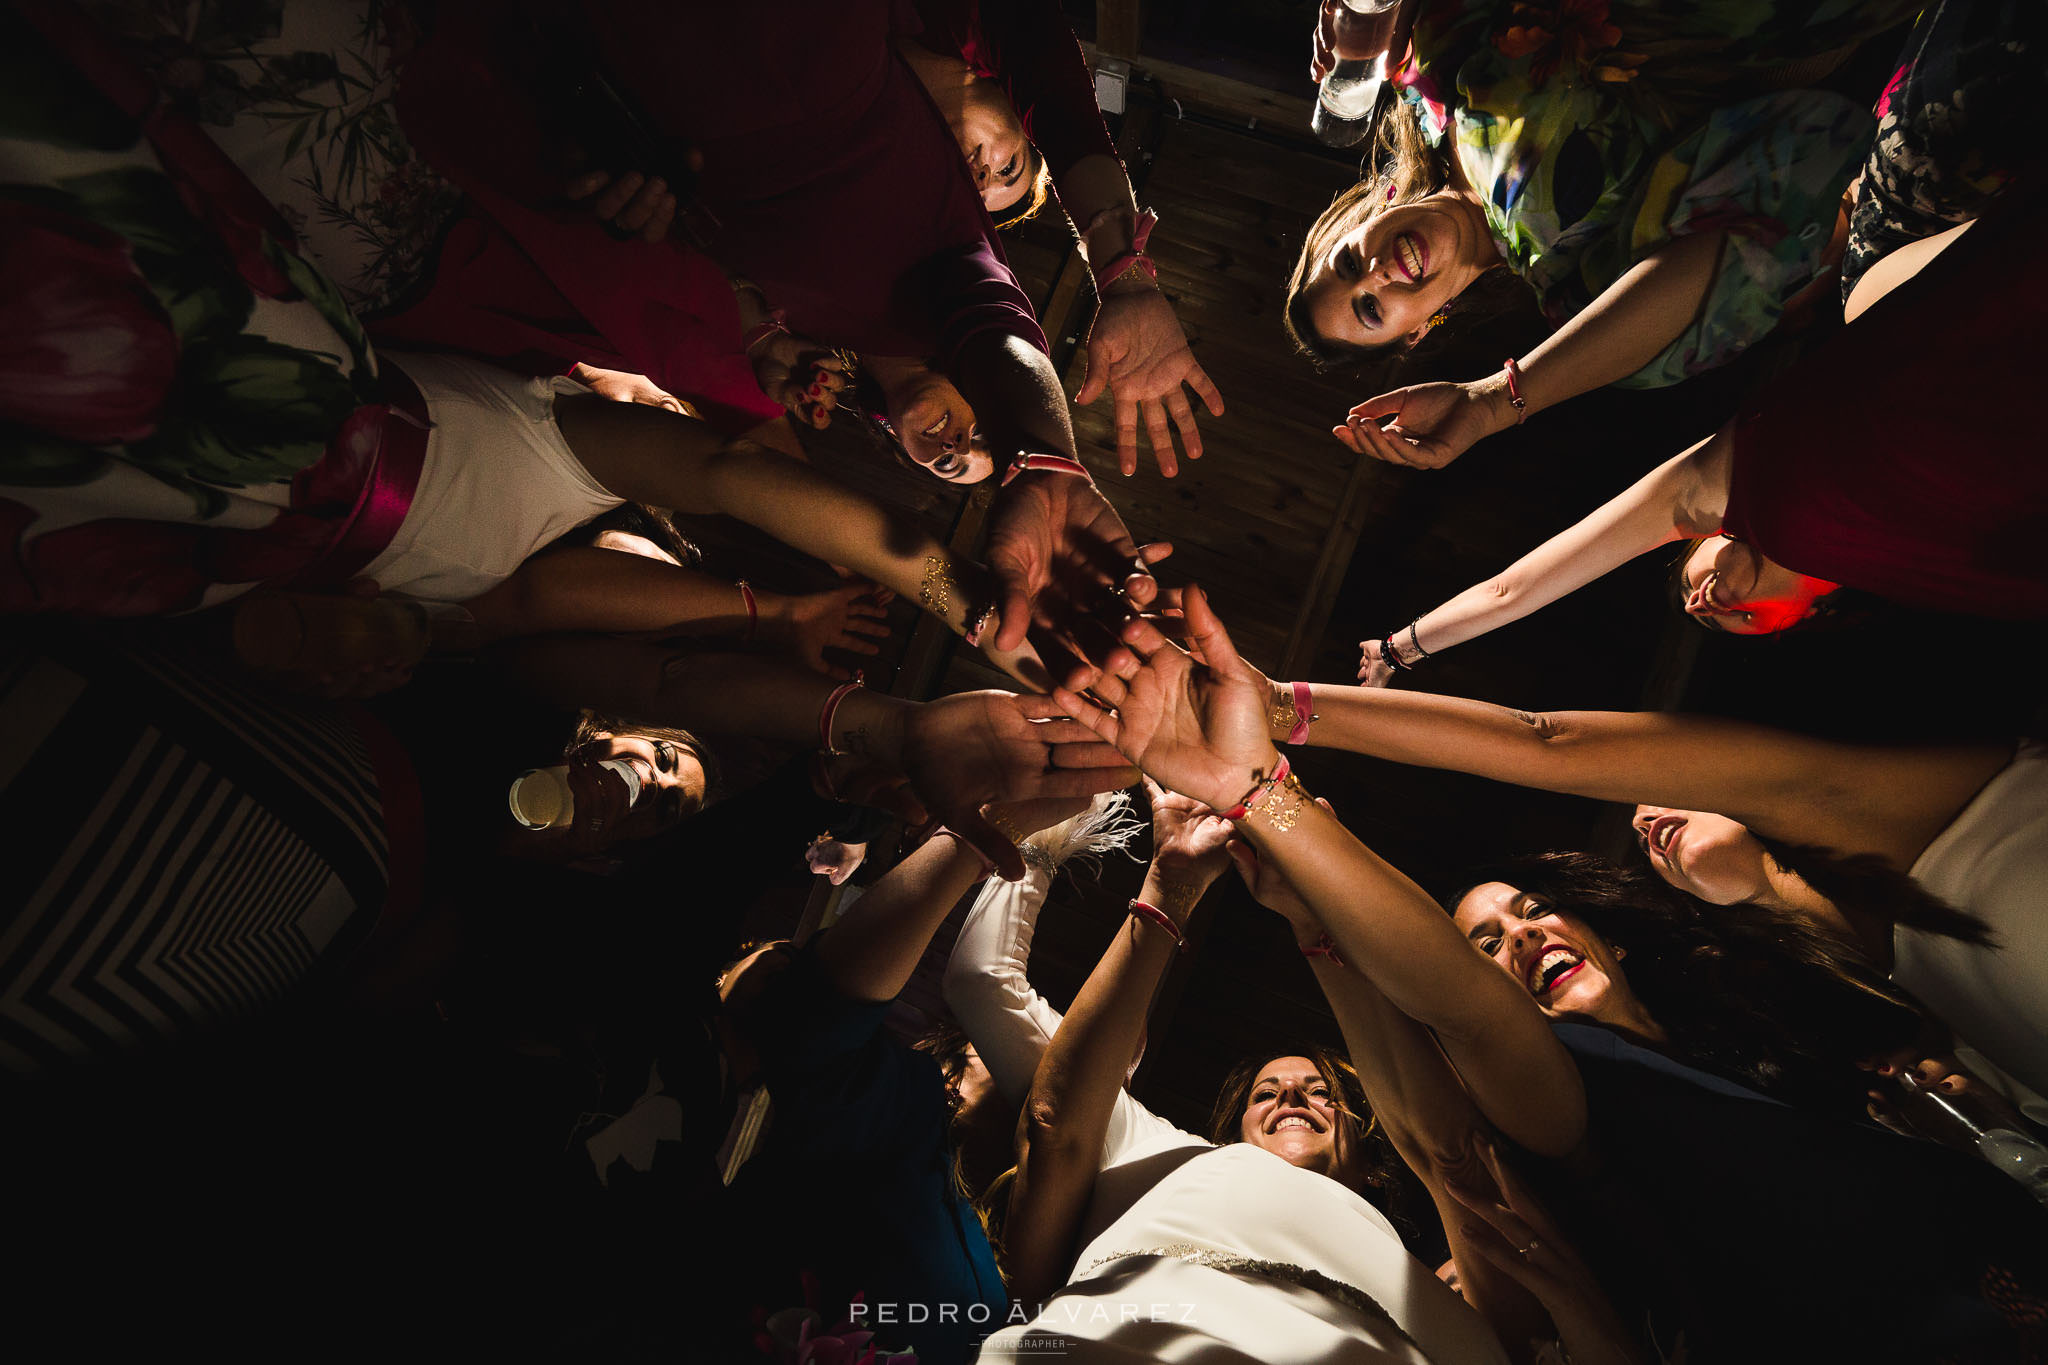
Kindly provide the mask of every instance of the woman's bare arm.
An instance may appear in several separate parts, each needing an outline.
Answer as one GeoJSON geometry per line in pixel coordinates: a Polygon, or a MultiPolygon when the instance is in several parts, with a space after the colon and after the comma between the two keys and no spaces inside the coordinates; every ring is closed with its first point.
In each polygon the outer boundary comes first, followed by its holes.
{"type": "MultiPolygon", "coordinates": [[[[1018,1167],[1004,1234],[1005,1263],[1014,1299],[1027,1303],[1040,1301],[1065,1284],[1080,1223],[1093,1188],[1099,1158],[1119,1091],[1137,1050],[1149,1006],[1175,952],[1174,940],[1160,927],[1132,915],[1121,926],[1047,1046],[1020,1119],[1018,1167]]],[[[1184,923],[1187,910],[1169,902],[1160,908],[1184,923]]]]}
{"type": "Polygon", "coordinates": [[[1781,840],[1822,845],[1844,853],[1875,852],[1904,870],[2011,755],[1994,747],[1883,747],[1840,743],[1737,720],[1656,712],[1525,712],[1474,700],[1403,691],[1314,684],[1310,744],[1602,800],[1719,812],[1781,840]]]}
{"type": "Polygon", "coordinates": [[[1462,592],[1415,620],[1413,642],[1406,631],[1395,632],[1393,643],[1404,663],[1417,661],[1420,648],[1433,654],[1525,617],[1642,554],[1679,539],[1717,531],[1725,504],[1729,435],[1725,429],[1665,463],[1576,524],[1529,552],[1497,575],[1462,592]]]}

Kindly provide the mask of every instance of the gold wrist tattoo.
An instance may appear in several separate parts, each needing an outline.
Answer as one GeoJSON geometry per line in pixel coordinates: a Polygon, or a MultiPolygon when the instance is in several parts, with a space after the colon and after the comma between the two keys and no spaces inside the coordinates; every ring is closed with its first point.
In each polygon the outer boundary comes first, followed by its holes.
{"type": "Polygon", "coordinates": [[[1172,881],[1161,881],[1158,887],[1158,907],[1178,922],[1185,923],[1205,890],[1204,884],[1172,881]]]}
{"type": "Polygon", "coordinates": [[[1266,799],[1253,808],[1250,814],[1263,817],[1276,833],[1286,833],[1292,829],[1312,799],[1291,770],[1266,799]]]}
{"type": "Polygon", "coordinates": [[[1269,728],[1291,733],[1297,719],[1292,690],[1276,685],[1274,702],[1269,717],[1269,728]]]}
{"type": "Polygon", "coordinates": [[[918,599],[926,609],[943,619],[949,615],[954,593],[960,586],[952,576],[950,566],[945,557],[934,555],[925,558],[923,576],[918,599]]]}

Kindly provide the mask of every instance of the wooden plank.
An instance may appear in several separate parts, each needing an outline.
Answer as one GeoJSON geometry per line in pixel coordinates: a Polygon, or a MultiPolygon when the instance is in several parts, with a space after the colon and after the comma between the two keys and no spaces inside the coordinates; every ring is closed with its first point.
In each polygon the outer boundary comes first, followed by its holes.
{"type": "MultiPolygon", "coordinates": [[[[1130,60],[1138,58],[1142,27],[1141,0],[1097,0],[1096,11],[1097,39],[1100,51],[1109,56],[1130,60]]],[[[1092,64],[1095,54],[1091,50],[1088,57],[1092,64]]]]}
{"type": "Polygon", "coordinates": [[[1298,130],[1304,140],[1308,139],[1312,105],[1308,97],[1285,94],[1243,81],[1151,57],[1114,51],[1106,40],[1100,45],[1083,42],[1083,51],[1092,65],[1100,55],[1123,56],[1157,79],[1166,94],[1189,108],[1200,109],[1254,127],[1263,126],[1282,133],[1298,130]]]}

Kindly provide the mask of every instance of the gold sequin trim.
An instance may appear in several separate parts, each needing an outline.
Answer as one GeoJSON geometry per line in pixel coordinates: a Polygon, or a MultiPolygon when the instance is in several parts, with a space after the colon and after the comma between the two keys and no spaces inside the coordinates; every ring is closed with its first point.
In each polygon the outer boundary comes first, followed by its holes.
{"type": "Polygon", "coordinates": [[[1431,1358],[1397,1321],[1367,1293],[1347,1283],[1305,1266],[1261,1260],[1183,1242],[1155,1248],[1114,1253],[1097,1259],[1075,1276],[1076,1281],[1084,1279],[1100,1268],[1117,1261],[1137,1257],[1165,1258],[1233,1274],[1252,1275],[1293,1284],[1334,1300],[1357,1313],[1384,1323],[1397,1337],[1425,1359],[1431,1358]]]}

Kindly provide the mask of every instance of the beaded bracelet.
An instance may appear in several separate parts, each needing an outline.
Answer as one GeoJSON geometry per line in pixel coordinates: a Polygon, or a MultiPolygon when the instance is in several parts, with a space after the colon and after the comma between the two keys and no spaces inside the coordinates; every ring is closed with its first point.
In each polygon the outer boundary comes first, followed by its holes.
{"type": "Polygon", "coordinates": [[[1413,666],[1402,660],[1393,642],[1394,631],[1387,634],[1380,641],[1382,661],[1388,664],[1390,668],[1400,672],[1413,672],[1413,666]]]}
{"type": "Polygon", "coordinates": [[[1421,646],[1419,640],[1419,617],[1416,621],[1411,621],[1409,628],[1411,644],[1418,654],[1418,662],[1431,657],[1431,653],[1421,646]]]}
{"type": "Polygon", "coordinates": [[[1142,900],[1134,898],[1129,902],[1129,910],[1131,914],[1156,924],[1172,937],[1177,951],[1185,953],[1186,949],[1185,937],[1179,926],[1160,909],[1142,900]]]}
{"type": "Polygon", "coordinates": [[[832,742],[832,731],[838,708],[847,695],[863,685],[858,679],[838,685],[827,697],[821,708],[819,719],[820,748],[828,754],[836,754],[846,752],[836,748],[832,742]]]}

